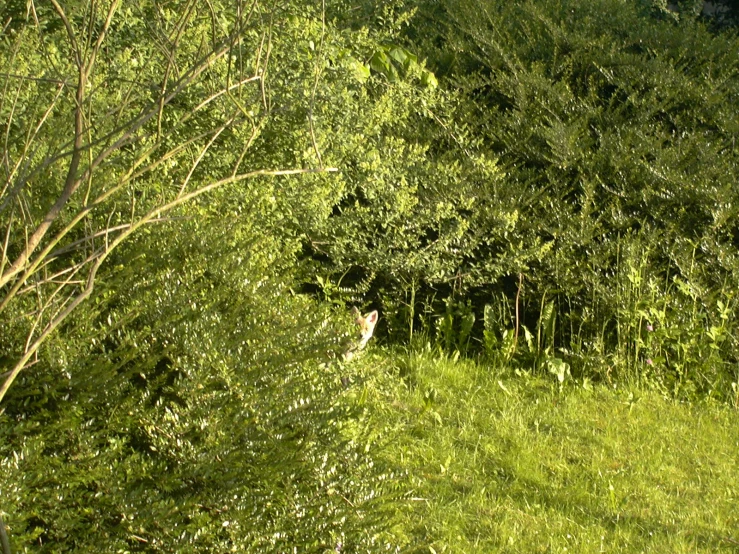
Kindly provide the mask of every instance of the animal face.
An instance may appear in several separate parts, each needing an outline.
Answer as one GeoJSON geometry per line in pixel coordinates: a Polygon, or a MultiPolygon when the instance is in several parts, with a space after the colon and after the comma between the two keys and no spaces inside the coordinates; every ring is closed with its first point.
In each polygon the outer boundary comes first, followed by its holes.
{"type": "Polygon", "coordinates": [[[378,319],[378,313],[376,310],[363,315],[359,311],[356,307],[351,310],[355,318],[355,322],[359,331],[359,340],[353,341],[349,344],[348,349],[344,352],[343,357],[345,361],[349,361],[353,359],[359,351],[363,349],[372,336],[378,319]]]}
{"type": "Polygon", "coordinates": [[[359,348],[363,348],[372,336],[378,319],[378,312],[375,310],[364,315],[362,315],[356,308],[353,310],[356,317],[355,321],[359,328],[361,341],[359,348]]]}

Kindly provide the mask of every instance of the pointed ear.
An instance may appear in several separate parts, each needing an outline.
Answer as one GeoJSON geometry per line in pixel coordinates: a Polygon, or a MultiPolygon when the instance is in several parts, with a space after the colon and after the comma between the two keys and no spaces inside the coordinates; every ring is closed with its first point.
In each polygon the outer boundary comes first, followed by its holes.
{"type": "Polygon", "coordinates": [[[356,306],[353,306],[351,310],[352,315],[359,317],[361,314],[359,310],[356,306]]]}
{"type": "Polygon", "coordinates": [[[378,317],[378,312],[379,311],[375,310],[365,315],[364,317],[367,322],[372,325],[376,324],[378,317]]]}

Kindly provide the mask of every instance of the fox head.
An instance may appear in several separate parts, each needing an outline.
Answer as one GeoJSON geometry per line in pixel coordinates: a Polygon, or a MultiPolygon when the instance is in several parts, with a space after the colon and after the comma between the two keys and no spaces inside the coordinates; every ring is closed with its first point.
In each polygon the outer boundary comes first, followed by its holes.
{"type": "Polygon", "coordinates": [[[378,312],[375,310],[366,314],[362,315],[355,306],[352,311],[352,312],[355,317],[355,321],[359,329],[360,335],[360,340],[357,346],[358,350],[363,348],[372,336],[378,319],[378,312]]]}

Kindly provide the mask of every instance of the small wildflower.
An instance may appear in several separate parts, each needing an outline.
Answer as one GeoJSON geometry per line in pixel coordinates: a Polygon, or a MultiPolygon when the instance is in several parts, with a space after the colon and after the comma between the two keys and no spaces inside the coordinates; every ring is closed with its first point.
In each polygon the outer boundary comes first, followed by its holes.
{"type": "Polygon", "coordinates": [[[343,543],[342,542],[338,542],[335,548],[336,553],[337,552],[341,552],[343,547],[343,543]]]}
{"type": "Polygon", "coordinates": [[[652,364],[653,366],[653,360],[651,358],[647,358],[646,360],[646,364],[651,366],[652,364]]]}
{"type": "Polygon", "coordinates": [[[653,332],[654,329],[653,328],[652,324],[647,324],[646,326],[646,330],[649,332],[653,332]]]}

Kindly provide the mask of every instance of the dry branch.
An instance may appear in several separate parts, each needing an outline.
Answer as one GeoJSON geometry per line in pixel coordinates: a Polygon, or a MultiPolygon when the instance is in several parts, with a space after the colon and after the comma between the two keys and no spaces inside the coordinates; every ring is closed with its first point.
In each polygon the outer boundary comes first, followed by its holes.
{"type": "Polygon", "coordinates": [[[126,239],[134,233],[142,226],[158,218],[161,214],[218,188],[258,176],[285,176],[314,173],[335,172],[337,168],[321,168],[317,169],[258,170],[224,178],[205,185],[187,194],[179,196],[170,202],[152,209],[122,232],[105,247],[98,250],[81,265],[92,262],[87,278],[85,288],[50,322],[33,343],[28,344],[24,353],[9,373],[5,381],[0,388],[0,403],[13,382],[24,368],[31,357],[35,355],[40,347],[50,334],[87,298],[91,295],[93,291],[97,272],[109,254],[126,239]]]}

